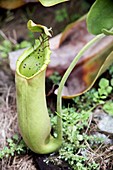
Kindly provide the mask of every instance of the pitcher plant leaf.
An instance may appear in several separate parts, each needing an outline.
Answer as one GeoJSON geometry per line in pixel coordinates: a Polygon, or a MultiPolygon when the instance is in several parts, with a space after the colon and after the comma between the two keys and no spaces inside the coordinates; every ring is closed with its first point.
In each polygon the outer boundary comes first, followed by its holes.
{"type": "Polygon", "coordinates": [[[94,3],[89,11],[89,12],[87,16],[87,23],[88,31],[93,34],[95,35],[99,34],[103,32],[103,29],[108,30],[108,31],[113,28],[113,0],[96,0],[95,3],[94,3]]]}

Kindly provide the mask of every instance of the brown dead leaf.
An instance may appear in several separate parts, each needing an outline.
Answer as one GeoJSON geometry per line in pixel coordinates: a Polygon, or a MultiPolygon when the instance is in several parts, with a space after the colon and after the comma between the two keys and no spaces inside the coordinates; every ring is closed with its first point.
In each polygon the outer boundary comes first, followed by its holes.
{"type": "Polygon", "coordinates": [[[16,0],[18,1],[12,0],[7,0],[3,1],[5,0],[0,0],[0,7],[7,9],[10,9],[8,10],[13,9],[14,9],[22,6],[27,3],[32,2],[37,2],[37,0],[16,0]]]}
{"type": "MultiPolygon", "coordinates": [[[[84,93],[92,87],[99,76],[112,64],[113,64],[113,53],[112,51],[109,55],[109,51],[106,52],[104,52],[89,60],[82,65],[79,66],[73,70],[67,81],[65,89],[67,90],[65,92],[64,89],[62,95],[63,97],[64,98],[74,98],[72,97],[78,96],[84,93]],[[106,53],[108,52],[108,54],[106,53]]],[[[112,45],[112,49],[113,51],[113,47],[112,45]]]]}

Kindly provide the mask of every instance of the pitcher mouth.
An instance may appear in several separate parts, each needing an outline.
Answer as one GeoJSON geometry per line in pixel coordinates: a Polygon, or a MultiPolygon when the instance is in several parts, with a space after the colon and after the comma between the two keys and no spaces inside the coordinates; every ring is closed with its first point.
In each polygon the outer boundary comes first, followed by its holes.
{"type": "Polygon", "coordinates": [[[48,64],[49,64],[50,60],[50,55],[51,53],[48,42],[48,37],[47,37],[45,42],[44,39],[41,43],[40,39],[37,39],[35,42],[35,46],[28,49],[18,58],[17,63],[17,68],[16,70],[17,74],[18,74],[25,78],[29,79],[33,77],[41,72],[46,69],[48,64]]]}
{"type": "Polygon", "coordinates": [[[50,60],[50,55],[51,53],[49,45],[49,40],[48,36],[50,36],[49,29],[48,29],[44,26],[35,24],[31,21],[28,22],[28,27],[31,31],[36,32],[36,31],[40,32],[40,36],[35,40],[35,44],[34,47],[31,47],[24,52],[18,59],[16,65],[16,73],[22,77],[27,78],[25,79],[30,79],[41,72],[46,69],[48,64],[49,64],[50,60]]]}

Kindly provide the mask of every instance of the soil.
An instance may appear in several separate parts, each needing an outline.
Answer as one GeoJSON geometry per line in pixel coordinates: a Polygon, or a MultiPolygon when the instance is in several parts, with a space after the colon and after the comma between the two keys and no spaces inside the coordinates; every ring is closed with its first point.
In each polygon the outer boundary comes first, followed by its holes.
{"type": "MultiPolygon", "coordinates": [[[[47,8],[43,7],[40,3],[30,3],[23,6],[17,9],[13,10],[0,9],[0,29],[5,36],[6,36],[15,43],[15,42],[19,42],[24,39],[29,39],[30,34],[29,33],[26,27],[26,22],[30,19],[37,23],[43,24],[49,27],[53,27],[54,32],[53,36],[61,32],[66,26],[68,24],[73,21],[73,17],[77,19],[77,17],[79,17],[87,12],[88,8],[89,7],[84,7],[82,6],[83,0],[78,1],[74,0],[72,0],[72,1],[57,5],[53,7],[47,8]],[[63,8],[66,8],[68,12],[68,18],[63,20],[62,22],[58,22],[55,18],[56,18],[56,11],[63,8]],[[76,3],[76,8],[75,5],[75,1],[76,3]]],[[[15,133],[19,134],[17,119],[16,101],[15,86],[14,75],[11,71],[9,67],[8,59],[1,59],[0,72],[0,130],[0,151],[7,143],[7,139],[12,137],[15,133]]],[[[42,156],[32,153],[34,152],[29,151],[24,155],[19,155],[21,156],[16,155],[0,160],[0,169],[3,170],[71,170],[71,167],[65,162],[61,161],[58,166],[58,164],[56,160],[56,165],[50,164],[47,165],[44,161],[48,156],[49,155],[42,155],[42,156]]],[[[56,99],[54,97],[51,107],[54,110],[53,106],[56,99]]],[[[49,97],[48,102],[52,101],[49,97]]],[[[55,157],[54,153],[52,157],[55,157]]],[[[50,88],[49,85],[48,88],[50,88]]]]}

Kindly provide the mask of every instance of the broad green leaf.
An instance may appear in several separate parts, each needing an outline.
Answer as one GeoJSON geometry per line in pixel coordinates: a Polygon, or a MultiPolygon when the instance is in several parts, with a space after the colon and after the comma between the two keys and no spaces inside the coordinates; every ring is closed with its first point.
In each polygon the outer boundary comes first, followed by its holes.
{"type": "Polygon", "coordinates": [[[106,34],[111,34],[109,35],[113,34],[113,31],[109,31],[113,28],[113,0],[96,0],[94,4],[92,6],[87,16],[87,23],[88,31],[93,34],[95,35],[99,34],[103,32],[106,34]]]}
{"type": "Polygon", "coordinates": [[[47,7],[50,6],[57,5],[55,4],[61,3],[69,0],[39,0],[42,5],[47,7]]]}

